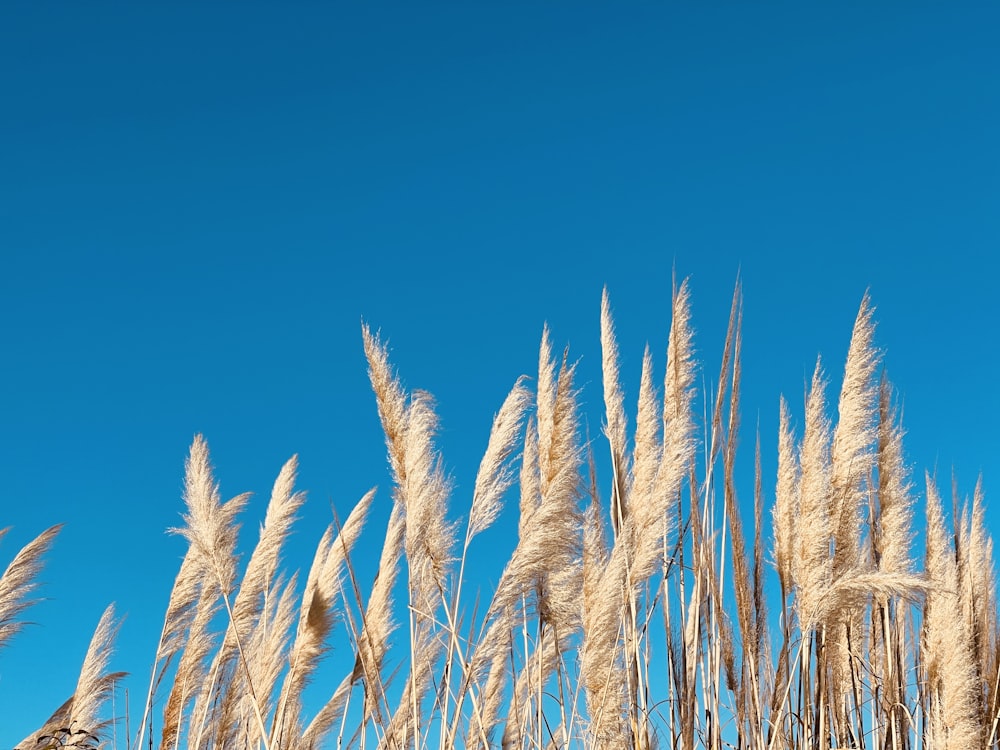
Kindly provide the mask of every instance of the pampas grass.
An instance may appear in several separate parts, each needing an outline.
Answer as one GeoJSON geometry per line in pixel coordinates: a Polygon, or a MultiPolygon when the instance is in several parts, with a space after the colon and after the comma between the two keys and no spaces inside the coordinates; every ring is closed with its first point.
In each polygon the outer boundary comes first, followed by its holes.
{"type": "MultiPolygon", "coordinates": [[[[26,609],[37,601],[29,598],[38,585],[36,579],[41,570],[44,556],[52,544],[61,527],[57,525],[44,531],[18,552],[0,577],[0,648],[4,647],[23,627],[24,623],[19,619],[26,609]]],[[[0,531],[0,540],[10,530],[6,528],[0,531]]]]}
{"type": "MultiPolygon", "coordinates": [[[[917,496],[905,456],[903,422],[876,343],[874,309],[866,295],[855,319],[835,415],[826,397],[832,381],[818,362],[805,396],[801,425],[782,396],[777,436],[756,436],[753,477],[738,475],[743,346],[741,288],[735,290],[717,381],[699,395],[689,284],[673,290],[665,358],[644,350],[638,383],[626,383],[608,290],[599,305],[604,436],[591,440],[585,429],[577,361],[543,328],[534,390],[525,376],[501,395],[470,496],[455,494],[437,444],[438,419],[431,395],[405,387],[383,338],[364,325],[361,337],[392,479],[391,512],[385,529],[370,529],[369,510],[382,499],[374,489],[321,533],[306,576],[284,569],[283,552],[306,495],[296,489],[297,459],[292,457],[278,473],[256,546],[241,569],[236,551],[245,495],[222,501],[204,437],[195,437],[186,466],[182,536],[189,545],[165,608],[160,641],[150,645],[150,687],[140,706],[130,705],[128,747],[300,749],[343,746],[384,750],[486,748],[825,750],[846,747],[892,750],[1000,748],[1000,633],[992,552],[980,484],[969,501],[955,496],[950,523],[933,477],[925,482],[925,563],[915,563],[917,496]],[[502,516],[506,502],[518,516],[516,544],[506,564],[486,573],[497,584],[485,592],[470,589],[468,573],[479,557],[478,538],[502,516]],[[333,683],[320,678],[320,664],[335,648],[352,659],[333,683]],[[361,539],[383,534],[378,561],[361,560],[355,551],[361,539]],[[777,476],[763,476],[760,453],[771,443],[777,448],[777,476]]],[[[18,747],[91,746],[121,731],[107,705],[122,674],[110,671],[116,620],[110,607],[97,626],[73,695],[18,747]]],[[[18,633],[56,526],[18,552],[0,579],[0,647],[18,633]]]]}

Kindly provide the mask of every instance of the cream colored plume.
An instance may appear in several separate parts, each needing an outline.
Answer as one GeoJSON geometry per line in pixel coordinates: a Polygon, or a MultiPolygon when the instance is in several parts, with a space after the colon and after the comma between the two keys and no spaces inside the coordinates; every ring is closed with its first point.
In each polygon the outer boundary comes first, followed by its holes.
{"type": "Polygon", "coordinates": [[[801,451],[800,488],[794,551],[792,558],[792,575],[796,588],[796,602],[800,626],[805,632],[818,624],[832,581],[831,535],[830,428],[825,412],[825,379],[817,362],[806,404],[805,426],[801,451]]]}
{"type": "Polygon", "coordinates": [[[981,746],[985,728],[979,724],[977,673],[971,635],[965,618],[961,616],[961,601],[958,595],[959,579],[954,552],[948,540],[940,498],[935,483],[927,476],[927,570],[931,586],[927,596],[924,620],[922,657],[930,710],[928,731],[934,742],[934,750],[973,750],[981,746]]]}
{"type": "Polygon", "coordinates": [[[838,405],[838,420],[834,431],[830,459],[830,487],[832,503],[831,511],[835,544],[833,566],[833,576],[838,577],[858,567],[860,563],[862,513],[866,499],[864,484],[871,475],[874,461],[874,449],[878,436],[877,420],[879,391],[875,375],[881,356],[873,345],[874,332],[873,309],[866,293],[855,322],[838,405]]]}
{"type": "Polygon", "coordinates": [[[530,400],[530,393],[520,377],[494,418],[486,451],[481,461],[474,485],[473,498],[468,524],[467,541],[493,524],[500,512],[502,498],[513,482],[515,476],[510,464],[520,438],[524,414],[530,400]]]}
{"type": "MultiPolygon", "coordinates": [[[[38,585],[35,580],[41,570],[44,557],[62,526],[58,525],[49,528],[23,547],[17,554],[0,577],[0,649],[25,625],[17,619],[29,607],[38,601],[28,598],[38,585]]],[[[0,538],[6,533],[7,528],[0,532],[0,538]]]]}

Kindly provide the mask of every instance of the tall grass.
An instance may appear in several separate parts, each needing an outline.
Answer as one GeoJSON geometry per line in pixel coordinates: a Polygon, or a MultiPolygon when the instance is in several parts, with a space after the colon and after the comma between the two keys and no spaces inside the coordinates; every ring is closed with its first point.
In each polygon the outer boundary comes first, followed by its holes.
{"type": "MultiPolygon", "coordinates": [[[[1000,651],[991,540],[984,527],[982,491],[956,506],[949,527],[934,478],[927,476],[924,569],[913,560],[915,489],[903,454],[903,430],[875,340],[873,309],[866,296],[857,315],[835,411],[830,404],[828,375],[817,362],[798,428],[781,400],[774,497],[766,497],[758,437],[754,477],[738,480],[735,467],[740,408],[742,300],[736,288],[715,391],[701,420],[695,413],[697,371],[687,283],[675,288],[665,361],[645,352],[634,410],[626,402],[610,302],[606,293],[600,307],[605,437],[591,441],[582,434],[575,362],[543,332],[534,391],[519,378],[496,414],[463,523],[448,521],[460,513],[435,443],[437,421],[431,396],[404,388],[380,336],[364,327],[362,338],[393,479],[393,506],[376,571],[351,557],[365,526],[374,493],[366,494],[344,521],[325,530],[303,582],[283,569],[281,551],[305,496],[295,490],[296,459],[289,460],[276,481],[258,543],[241,572],[236,565],[237,521],[247,496],[221,499],[204,438],[196,436],[187,461],[183,536],[190,544],[171,593],[144,701],[130,712],[131,748],[372,748],[677,748],[954,750],[1000,746],[1000,651]],[[470,590],[465,575],[476,537],[495,522],[516,484],[520,518],[515,549],[487,596],[470,590]],[[304,692],[334,638],[356,656],[321,706],[307,705],[304,692]],[[597,481],[597,451],[607,451],[610,476],[597,481]],[[752,487],[752,504],[738,497],[752,487]]],[[[96,630],[75,694],[19,748],[93,743],[111,733],[104,703],[118,674],[107,672],[115,619],[110,608],[96,630]]],[[[57,530],[51,528],[18,554],[0,580],[0,646],[16,632],[42,558],[57,530]]]]}

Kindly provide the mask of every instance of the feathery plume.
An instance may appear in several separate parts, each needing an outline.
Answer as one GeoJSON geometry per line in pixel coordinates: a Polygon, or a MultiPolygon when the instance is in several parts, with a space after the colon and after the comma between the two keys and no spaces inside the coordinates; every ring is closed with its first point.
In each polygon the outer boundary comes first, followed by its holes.
{"type": "Polygon", "coordinates": [[[541,500],[541,484],[539,460],[539,439],[536,419],[529,417],[525,431],[524,446],[519,477],[520,497],[518,538],[523,539],[527,536],[532,518],[541,500]]]}
{"type": "MultiPolygon", "coordinates": [[[[578,611],[575,588],[582,585],[581,558],[581,513],[577,505],[580,476],[581,455],[577,444],[578,414],[573,379],[576,366],[567,364],[565,355],[557,376],[553,361],[545,358],[550,352],[547,328],[543,333],[537,402],[537,422],[539,469],[537,482],[538,502],[526,520],[522,516],[520,540],[496,587],[490,613],[516,606],[524,593],[534,587],[538,593],[536,604],[543,619],[565,619],[567,625],[578,611]]],[[[522,509],[531,508],[536,476],[529,466],[522,470],[522,480],[527,480],[527,487],[522,484],[522,509]]],[[[525,463],[535,456],[534,449],[525,447],[525,463]]],[[[529,423],[528,445],[533,440],[529,423]]]]}
{"type": "Polygon", "coordinates": [[[804,433],[801,454],[801,468],[798,518],[794,553],[792,557],[792,576],[797,589],[796,600],[800,626],[805,632],[819,623],[824,598],[828,593],[832,577],[830,546],[831,540],[830,473],[830,428],[825,412],[825,382],[818,362],[807,399],[804,433]]]}
{"type": "Polygon", "coordinates": [[[583,630],[584,640],[580,655],[581,680],[586,691],[587,705],[590,721],[589,734],[595,747],[608,750],[623,746],[626,741],[626,725],[624,719],[624,708],[626,697],[626,678],[623,658],[624,612],[627,593],[626,589],[625,546],[616,543],[599,579],[591,584],[592,594],[584,600],[583,630]]]}
{"type": "Polygon", "coordinates": [[[778,455],[778,466],[775,503],[772,514],[772,522],[774,538],[774,558],[782,591],[785,595],[790,591],[792,583],[792,568],[796,547],[796,531],[799,508],[799,496],[800,464],[795,448],[795,440],[789,425],[789,409],[783,396],[780,401],[778,455]]]}
{"type": "Polygon", "coordinates": [[[298,464],[297,456],[293,456],[283,466],[274,484],[258,543],[250,558],[233,605],[234,623],[241,638],[248,635],[254,621],[259,617],[264,600],[270,591],[279,566],[281,549],[290,532],[296,518],[296,513],[305,500],[305,492],[294,492],[298,464]]]}
{"type": "Polygon", "coordinates": [[[412,604],[420,618],[429,618],[436,609],[446,585],[446,569],[451,560],[453,528],[446,520],[446,500],[450,490],[432,441],[437,430],[437,418],[433,410],[433,402],[429,394],[418,390],[412,396],[407,415],[408,426],[404,461],[406,482],[400,491],[406,511],[406,525],[405,548],[410,578],[412,604]]]}
{"type": "Polygon", "coordinates": [[[486,451],[481,461],[475,482],[468,526],[467,541],[493,524],[500,512],[502,498],[514,481],[514,473],[509,464],[520,436],[522,420],[530,399],[530,393],[523,383],[523,378],[519,378],[494,419],[486,451]]]}
{"type": "Polygon", "coordinates": [[[213,479],[207,443],[200,434],[195,436],[186,465],[186,472],[184,497],[188,510],[183,516],[185,527],[171,530],[187,539],[196,550],[198,557],[206,572],[211,573],[222,595],[227,596],[232,592],[235,584],[237,556],[235,550],[238,527],[235,519],[249,498],[248,494],[239,495],[222,504],[218,486],[213,479]]]}
{"type": "Polygon", "coordinates": [[[629,503],[641,507],[649,507],[653,501],[654,488],[662,455],[662,444],[660,438],[660,430],[662,422],[662,410],[653,380],[653,367],[652,356],[647,345],[644,351],[637,408],[636,430],[634,440],[632,475],[628,493],[629,503]]]}
{"type": "Polygon", "coordinates": [[[297,732],[302,708],[301,695],[327,649],[326,640],[332,629],[336,604],[341,590],[343,573],[347,558],[360,537],[375,493],[373,488],[364,495],[351,512],[334,540],[323,550],[324,544],[331,535],[329,530],[323,537],[314,562],[315,573],[311,572],[308,580],[294,640],[289,658],[289,667],[282,686],[279,707],[280,720],[272,734],[279,737],[289,731],[297,732]]]}
{"type": "Polygon", "coordinates": [[[74,694],[71,721],[92,732],[98,731],[104,723],[100,721],[100,710],[113,691],[114,684],[125,676],[124,672],[109,673],[108,669],[119,626],[115,621],[115,609],[112,603],[105,609],[93,635],[83,662],[74,694]]]}
{"type": "Polygon", "coordinates": [[[390,463],[397,486],[403,483],[405,476],[404,468],[405,436],[407,425],[407,414],[406,395],[389,362],[387,347],[376,334],[372,334],[368,326],[363,324],[362,331],[364,348],[368,364],[369,376],[376,399],[379,417],[385,434],[390,463]]]}
{"type": "MultiPolygon", "coordinates": [[[[20,550],[0,577],[0,649],[25,625],[18,619],[22,613],[38,601],[27,598],[38,585],[35,581],[42,567],[44,557],[62,526],[57,524],[44,531],[20,550]]],[[[7,533],[5,528],[0,536],[7,533]]]]}
{"type": "MultiPolygon", "coordinates": [[[[271,715],[272,700],[279,677],[288,665],[289,639],[297,618],[297,576],[293,574],[286,584],[281,576],[272,582],[273,595],[268,596],[260,619],[250,636],[248,649],[250,665],[250,678],[257,691],[263,716],[271,715]]],[[[259,726],[252,722],[246,726],[247,742],[251,747],[259,745],[265,738],[261,736],[259,726]]]]}
{"type": "Polygon", "coordinates": [[[96,740],[97,734],[112,722],[100,720],[100,710],[113,691],[115,683],[128,675],[123,672],[111,673],[107,671],[118,627],[115,622],[114,604],[106,608],[93,635],[83,662],[74,693],[44,724],[41,728],[20,742],[16,747],[42,750],[51,746],[52,738],[58,732],[73,732],[89,736],[96,740]]]}
{"type": "Polygon", "coordinates": [[[958,596],[958,572],[955,557],[948,541],[940,499],[934,482],[927,475],[927,571],[931,579],[931,587],[926,600],[923,639],[923,659],[929,706],[928,734],[934,743],[933,747],[945,750],[972,750],[981,746],[984,730],[979,721],[977,698],[976,671],[970,635],[965,618],[955,616],[960,604],[958,596]]]}
{"type": "Polygon", "coordinates": [[[863,483],[870,476],[874,458],[872,448],[877,439],[878,389],[874,376],[880,357],[873,344],[874,333],[873,308],[866,292],[855,322],[838,407],[838,421],[834,431],[830,459],[830,491],[833,505],[831,509],[835,544],[834,548],[833,575],[838,577],[858,566],[860,558],[861,515],[865,500],[863,483]]]}
{"type": "Polygon", "coordinates": [[[887,573],[909,573],[913,567],[909,548],[913,537],[912,524],[912,505],[911,486],[902,451],[903,430],[899,424],[898,417],[891,403],[891,387],[884,376],[880,385],[879,410],[879,434],[877,458],[879,515],[878,520],[878,532],[873,540],[879,569],[887,573]]]}
{"type": "Polygon", "coordinates": [[[620,383],[619,354],[610,307],[608,294],[606,286],[602,294],[601,315],[601,338],[605,412],[605,434],[610,445],[613,477],[611,500],[611,512],[613,528],[617,531],[627,515],[628,509],[625,504],[628,469],[626,458],[626,432],[627,426],[624,407],[624,397],[620,383]]]}
{"type": "Polygon", "coordinates": [[[364,721],[384,707],[384,687],[381,677],[382,665],[388,649],[389,639],[395,627],[392,616],[392,592],[399,570],[399,561],[402,553],[405,528],[405,519],[400,507],[396,504],[391,513],[379,564],[379,568],[365,609],[363,629],[358,643],[358,652],[351,680],[363,679],[365,684],[364,721]]]}
{"type": "Polygon", "coordinates": [[[693,355],[693,331],[690,324],[690,308],[688,284],[685,280],[674,294],[664,390],[663,417],[663,447],[651,497],[641,504],[636,503],[629,509],[638,535],[630,575],[633,583],[643,581],[653,574],[662,555],[663,541],[668,534],[675,514],[672,510],[679,501],[681,485],[693,460],[694,448],[694,421],[692,407],[695,366],[693,355]]]}

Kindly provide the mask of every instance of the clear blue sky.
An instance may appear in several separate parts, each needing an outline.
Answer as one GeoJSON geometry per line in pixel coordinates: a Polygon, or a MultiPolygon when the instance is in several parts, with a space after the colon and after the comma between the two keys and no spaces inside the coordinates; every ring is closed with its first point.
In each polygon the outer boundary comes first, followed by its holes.
{"type": "MultiPolygon", "coordinates": [[[[997,253],[1000,236],[1000,64],[996,42],[1000,8],[994,3],[700,4],[367,4],[279,3],[7,3],[0,12],[0,326],[0,526],[14,526],[0,549],[0,564],[47,525],[66,523],[44,572],[46,601],[29,612],[36,623],[0,653],[0,748],[10,748],[70,694],[90,634],[108,601],[127,614],[114,667],[133,672],[132,701],[138,704],[183,543],[163,530],[179,523],[184,455],[196,431],[207,435],[225,496],[253,490],[244,536],[253,539],[273,478],[291,453],[301,454],[301,485],[310,495],[288,562],[305,566],[334,505],[342,516],[371,485],[381,486],[364,557],[376,554],[390,499],[384,449],[360,345],[361,318],[384,330],[405,383],[436,395],[442,420],[441,445],[462,512],[494,410],[519,374],[534,372],[543,321],[579,361],[590,434],[600,430],[599,298],[606,283],[617,314],[629,398],[635,397],[642,345],[665,350],[672,269],[690,278],[706,383],[715,379],[729,301],[739,268],[745,288],[744,470],[752,466],[753,425],[760,418],[770,492],[779,393],[800,410],[804,384],[821,352],[836,383],[860,297],[870,287],[889,373],[903,397],[909,459],[918,477],[936,466],[946,485],[953,467],[965,494],[983,472],[993,529],[998,527],[997,253]]],[[[490,549],[510,549],[515,520],[509,513],[478,553],[485,579],[502,564],[490,549]]]]}

